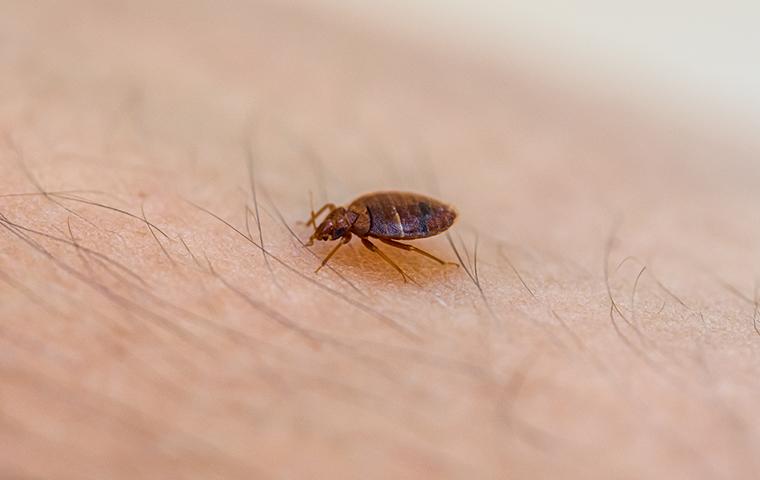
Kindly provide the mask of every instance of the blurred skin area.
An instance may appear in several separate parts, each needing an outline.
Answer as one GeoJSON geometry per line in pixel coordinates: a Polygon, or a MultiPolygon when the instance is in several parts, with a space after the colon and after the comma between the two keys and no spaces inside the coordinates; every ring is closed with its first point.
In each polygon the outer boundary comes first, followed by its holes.
{"type": "MultiPolygon", "coordinates": [[[[759,242],[757,144],[645,113],[624,100],[586,91],[569,93],[561,78],[544,78],[519,64],[498,68],[373,34],[314,10],[241,2],[69,2],[5,2],[0,8],[0,336],[0,477],[18,478],[756,478],[760,469],[758,415],[760,332],[753,323],[759,242]],[[306,240],[309,202],[346,204],[360,194],[384,188],[428,193],[456,206],[461,216],[450,236],[466,268],[443,267],[413,254],[384,248],[419,284],[404,284],[394,270],[355,240],[316,276],[312,272],[332,245],[319,242],[309,253],[289,231],[306,240]]],[[[445,235],[415,243],[450,261],[457,258],[445,235]]]]}

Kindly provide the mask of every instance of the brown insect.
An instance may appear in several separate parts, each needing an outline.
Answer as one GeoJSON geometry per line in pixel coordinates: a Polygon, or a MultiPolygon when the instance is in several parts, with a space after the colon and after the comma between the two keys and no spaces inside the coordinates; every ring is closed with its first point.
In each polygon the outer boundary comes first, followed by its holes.
{"type": "Polygon", "coordinates": [[[421,254],[443,265],[448,263],[429,253],[412,245],[398,242],[397,240],[410,240],[430,237],[446,231],[455,221],[457,213],[454,208],[439,201],[420,194],[390,191],[366,194],[354,200],[347,208],[328,203],[321,207],[316,213],[312,210],[310,219],[306,224],[315,226],[315,230],[306,246],[312,246],[315,240],[341,240],[336,246],[323,260],[315,272],[319,271],[337,251],[341,246],[349,242],[354,234],[361,238],[362,244],[395,268],[406,282],[408,277],[403,270],[367,238],[372,237],[391,246],[421,254]],[[330,210],[327,216],[317,227],[316,220],[326,210],[330,210]]]}

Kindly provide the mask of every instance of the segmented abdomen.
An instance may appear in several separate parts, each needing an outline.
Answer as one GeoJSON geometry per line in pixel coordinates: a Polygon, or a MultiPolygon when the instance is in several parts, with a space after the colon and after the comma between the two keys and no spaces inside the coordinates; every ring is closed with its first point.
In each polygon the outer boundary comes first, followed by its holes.
{"type": "Polygon", "coordinates": [[[417,194],[400,192],[379,192],[362,196],[355,200],[351,206],[366,207],[370,220],[370,229],[367,235],[380,238],[401,239],[411,239],[422,238],[436,235],[446,230],[453,224],[457,214],[452,207],[432,198],[417,194]]]}

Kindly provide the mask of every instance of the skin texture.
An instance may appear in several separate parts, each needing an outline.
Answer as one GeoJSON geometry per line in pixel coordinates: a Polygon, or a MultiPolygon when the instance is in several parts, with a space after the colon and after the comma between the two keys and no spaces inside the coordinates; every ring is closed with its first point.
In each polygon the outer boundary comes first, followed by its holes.
{"type": "Polygon", "coordinates": [[[757,478],[760,473],[759,354],[755,293],[760,240],[757,144],[730,134],[732,123],[704,114],[725,128],[698,129],[679,119],[636,108],[631,99],[567,90],[561,78],[539,80],[518,64],[505,71],[372,35],[311,11],[239,2],[3,2],[0,8],[0,194],[0,448],[0,477],[7,478],[757,478]],[[460,258],[464,268],[444,268],[419,255],[384,247],[418,284],[404,284],[383,260],[352,241],[316,276],[312,272],[331,246],[318,242],[311,253],[287,230],[306,240],[309,199],[343,205],[361,193],[382,188],[424,192],[457,206],[459,219],[451,234],[414,243],[444,259],[460,258]]]}

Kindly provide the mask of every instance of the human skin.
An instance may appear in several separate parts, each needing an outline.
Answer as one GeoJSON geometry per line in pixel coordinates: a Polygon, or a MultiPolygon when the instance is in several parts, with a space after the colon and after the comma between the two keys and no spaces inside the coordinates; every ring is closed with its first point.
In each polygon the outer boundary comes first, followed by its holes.
{"type": "MultiPolygon", "coordinates": [[[[594,93],[563,90],[561,78],[533,83],[528,69],[490,67],[359,32],[303,10],[244,3],[138,2],[2,3],[0,16],[0,333],[0,478],[757,478],[760,469],[758,417],[760,334],[753,323],[760,228],[757,210],[758,146],[751,141],[638,110],[621,97],[598,102],[594,93]],[[418,284],[407,282],[354,238],[319,274],[312,273],[333,244],[319,242],[305,250],[309,199],[346,205],[361,193],[384,189],[412,190],[455,204],[460,215],[450,237],[465,266],[441,266],[421,256],[384,247],[418,284]]],[[[414,243],[447,260],[458,261],[446,235],[414,243]]]]}

